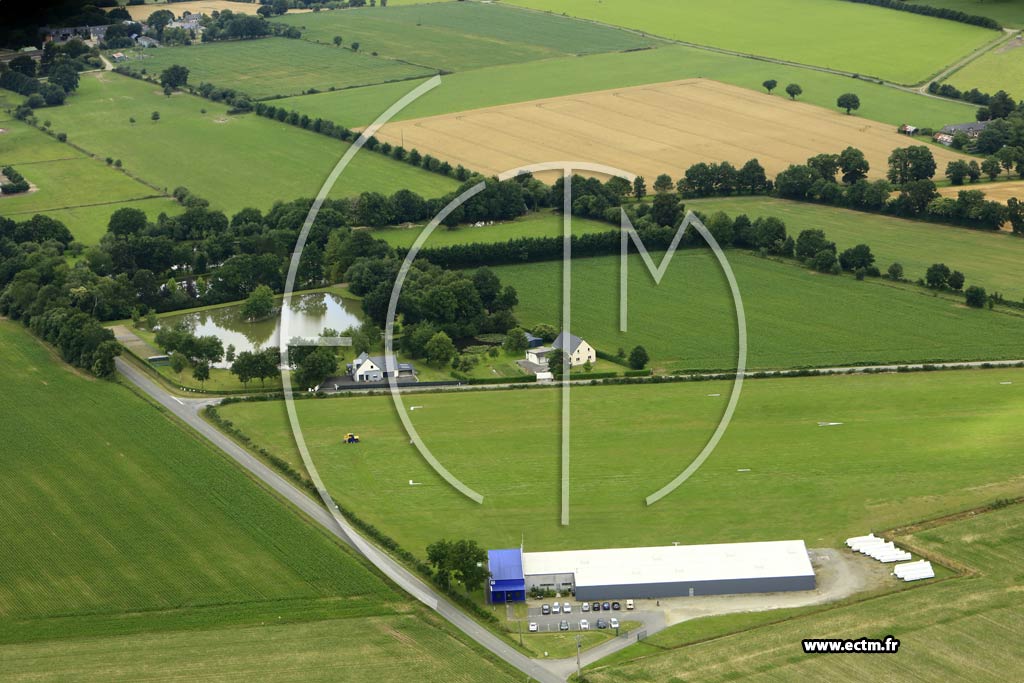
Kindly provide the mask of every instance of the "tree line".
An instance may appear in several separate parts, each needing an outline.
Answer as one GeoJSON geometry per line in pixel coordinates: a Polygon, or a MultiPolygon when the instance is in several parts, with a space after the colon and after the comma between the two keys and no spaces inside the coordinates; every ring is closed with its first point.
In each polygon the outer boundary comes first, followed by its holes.
{"type": "Polygon", "coordinates": [[[63,105],[68,95],[79,88],[79,72],[99,66],[98,51],[77,38],[58,45],[52,42],[46,44],[39,64],[31,57],[22,55],[5,64],[0,64],[0,87],[26,96],[26,101],[15,110],[16,118],[25,119],[34,109],[63,105]],[[45,77],[48,82],[42,83],[38,77],[45,77]]]}
{"type": "Polygon", "coordinates": [[[854,3],[867,4],[927,16],[945,19],[967,24],[995,30],[1002,30],[1002,26],[995,20],[989,17],[977,15],[972,15],[962,11],[943,7],[936,7],[915,2],[911,3],[904,0],[846,0],[854,3]]]}

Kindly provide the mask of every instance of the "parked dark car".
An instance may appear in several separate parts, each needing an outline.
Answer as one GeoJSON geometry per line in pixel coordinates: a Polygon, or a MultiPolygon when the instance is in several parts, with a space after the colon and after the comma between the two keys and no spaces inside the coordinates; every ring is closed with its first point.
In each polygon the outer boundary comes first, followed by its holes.
{"type": "Polygon", "coordinates": [[[601,603],[596,601],[592,603],[592,611],[596,612],[601,610],[601,603]]]}
{"type": "Polygon", "coordinates": [[[542,614],[544,615],[548,615],[552,612],[551,611],[550,605],[546,604],[542,604],[542,614]]]}
{"type": "Polygon", "coordinates": [[[570,630],[569,622],[566,620],[561,620],[559,624],[559,630],[562,631],[566,631],[570,630]]]}
{"type": "Polygon", "coordinates": [[[621,609],[621,607],[620,603],[616,601],[611,604],[612,609],[617,611],[621,609]]]}
{"type": "Polygon", "coordinates": [[[606,611],[612,610],[611,609],[611,604],[608,602],[603,602],[602,605],[602,609],[606,611]]]}
{"type": "Polygon", "coordinates": [[[596,627],[599,629],[606,629],[608,628],[608,624],[606,620],[602,618],[599,618],[596,623],[596,627]]]}

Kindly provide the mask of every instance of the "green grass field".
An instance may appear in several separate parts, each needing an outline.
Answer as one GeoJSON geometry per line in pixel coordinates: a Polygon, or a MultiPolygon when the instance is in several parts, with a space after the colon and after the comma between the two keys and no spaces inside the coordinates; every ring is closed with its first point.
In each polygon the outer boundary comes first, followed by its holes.
{"type": "Polygon", "coordinates": [[[328,539],[243,476],[224,458],[184,433],[159,412],[118,384],[86,379],[58,364],[50,352],[13,322],[0,323],[5,387],[2,404],[7,474],[0,483],[3,516],[22,533],[8,536],[0,552],[0,612],[4,617],[0,641],[30,640],[55,634],[74,635],[80,629],[101,633],[216,624],[229,604],[253,624],[279,613],[295,615],[299,608],[338,615],[390,613],[398,596],[328,539]],[[63,410],[39,411],[41,403],[62,404],[63,410]]]}
{"type": "Polygon", "coordinates": [[[653,648],[645,648],[645,657],[632,662],[597,665],[587,672],[587,680],[599,683],[645,680],[668,680],[735,681],[882,680],[896,682],[929,680],[995,682],[1020,679],[1024,666],[1018,649],[1006,646],[1024,636],[1019,566],[1024,558],[1024,508],[1018,505],[919,532],[910,538],[914,544],[974,569],[975,577],[958,578],[835,609],[793,618],[784,622],[659,653],[653,648]],[[845,657],[801,654],[800,641],[809,637],[854,638],[865,636],[879,639],[891,634],[901,641],[899,654],[845,657]]]}
{"type": "Polygon", "coordinates": [[[128,200],[160,197],[159,192],[119,171],[106,167],[103,162],[86,157],[15,165],[28,182],[37,186],[38,191],[0,197],[0,210],[4,215],[29,214],[50,210],[98,204],[114,204],[128,200]]]}
{"type": "MultiPolygon", "coordinates": [[[[524,539],[528,550],[805,538],[810,547],[837,545],[843,538],[1020,494],[1024,472],[1017,446],[1024,432],[1018,416],[1024,405],[1024,370],[1007,370],[751,380],[746,383],[734,419],[715,452],[698,473],[671,495],[648,509],[642,499],[677,475],[703,447],[722,414],[731,382],[713,382],[572,388],[570,525],[559,525],[559,389],[422,394],[407,397],[406,405],[423,406],[408,415],[427,445],[448,469],[486,498],[479,506],[448,487],[411,447],[389,396],[302,401],[296,404],[305,439],[332,496],[417,554],[437,538],[475,538],[487,547],[515,547],[524,539]],[[363,442],[356,448],[339,443],[342,433],[358,431],[363,442]],[[843,422],[840,426],[818,427],[820,421],[843,422]]],[[[219,412],[270,452],[294,458],[294,444],[281,401],[223,406],[219,412]]]]}
{"type": "Polygon", "coordinates": [[[4,131],[0,136],[0,157],[4,164],[14,165],[47,161],[85,158],[83,154],[66,144],[60,143],[56,138],[46,135],[22,122],[12,119],[0,121],[0,126],[4,131]]]}
{"type": "Polygon", "coordinates": [[[432,70],[392,60],[373,57],[369,52],[358,53],[303,41],[280,38],[269,38],[261,40],[228,41],[152,50],[132,51],[125,65],[135,71],[145,70],[151,74],[157,74],[173,64],[189,67],[189,82],[194,85],[205,82],[242,91],[256,98],[279,97],[304,93],[313,88],[323,91],[333,87],[338,89],[432,75],[432,70]]]}
{"type": "Polygon", "coordinates": [[[403,597],[330,538],[243,475],[234,464],[170,421],[164,414],[119,384],[86,378],[68,368],[15,322],[0,322],[0,368],[5,390],[0,398],[6,474],[0,481],[0,509],[10,530],[0,551],[0,667],[6,680],[136,680],[147,677],[196,676],[214,680],[244,677],[318,677],[328,672],[335,681],[339,666],[357,672],[345,680],[392,681],[413,666],[424,681],[512,680],[506,670],[454,635],[445,622],[403,597]]]}
{"type": "MultiPolygon", "coordinates": [[[[100,157],[121,158],[127,170],[168,191],[182,184],[209,200],[214,207],[232,212],[248,206],[267,209],[275,201],[314,196],[347,147],[346,143],[253,115],[229,117],[224,106],[184,94],[166,98],[156,85],[111,73],[85,74],[78,92],[67,105],[47,111],[55,130],[66,130],[70,139],[100,157]],[[150,119],[151,111],[160,111],[160,121],[150,119]]],[[[457,187],[454,180],[424,171],[374,153],[364,152],[356,156],[334,188],[332,196],[347,196],[370,190],[388,193],[405,187],[426,196],[438,196],[457,187]]]]}
{"type": "Polygon", "coordinates": [[[432,683],[519,682],[522,678],[494,662],[475,647],[451,635],[447,622],[427,612],[391,617],[374,617],[228,629],[135,635],[115,638],[61,640],[59,646],[51,643],[0,646],[0,656],[6,681],[88,681],[178,679],[213,681],[308,681],[328,683],[395,683],[408,680],[412,671],[416,680],[432,683]]]}
{"type": "Polygon", "coordinates": [[[715,3],[688,4],[667,0],[651,0],[640,13],[629,0],[509,0],[514,4],[630,28],[669,38],[741,52],[869,75],[907,84],[920,82],[997,36],[996,32],[955,22],[833,0],[731,0],[715,3]]]}
{"type": "MultiPolygon", "coordinates": [[[[783,87],[791,81],[803,86],[802,101],[833,109],[838,95],[852,91],[859,95],[862,103],[857,115],[897,126],[910,120],[921,126],[940,127],[949,123],[973,120],[975,107],[961,102],[927,97],[861,80],[682,46],[671,46],[654,50],[561,58],[528,63],[497,66],[444,76],[442,85],[417,100],[395,118],[401,120],[491,106],[628,86],[663,82],[692,77],[704,77],[759,91],[764,80],[776,78],[783,87]]],[[[367,125],[412,87],[412,82],[371,86],[343,92],[317,94],[281,100],[276,104],[351,126],[367,125]]]]}
{"type": "Polygon", "coordinates": [[[994,93],[1000,90],[1004,90],[1017,99],[1024,97],[1024,41],[1019,37],[1000,47],[989,52],[957,71],[945,81],[963,90],[977,88],[983,92],[994,93]]]}
{"type": "Polygon", "coordinates": [[[923,278],[928,267],[939,261],[964,273],[969,284],[978,284],[990,291],[999,291],[1009,299],[1018,300],[1024,298],[1024,241],[1007,233],[982,231],[951,227],[813,204],[759,197],[687,200],[687,208],[709,213],[720,210],[734,216],[744,213],[753,218],[759,216],[775,216],[785,221],[790,234],[795,235],[806,229],[823,229],[829,239],[837,243],[840,250],[867,242],[876,257],[876,264],[884,272],[892,262],[903,264],[905,278],[913,280],[923,278]]]}
{"type": "MultiPolygon", "coordinates": [[[[549,211],[545,211],[525,216],[518,220],[479,227],[467,226],[460,226],[454,229],[447,229],[442,226],[436,228],[422,248],[440,247],[458,244],[503,242],[512,239],[542,237],[556,237],[561,235],[563,228],[561,215],[549,211]]],[[[419,236],[424,226],[415,226],[411,228],[389,228],[377,229],[373,231],[374,236],[398,247],[410,247],[419,236]]],[[[614,225],[593,220],[573,217],[573,234],[605,232],[617,229],[614,225]]]]}
{"type": "MultiPolygon", "coordinates": [[[[935,296],[925,289],[874,279],[858,282],[851,276],[835,277],[732,250],[727,253],[743,298],[748,332],[748,368],[812,367],[893,362],[1011,358],[1021,357],[1020,337],[1024,318],[1004,313],[966,308],[960,301],[935,296]]],[[[688,250],[676,254],[661,284],[656,286],[638,255],[629,259],[629,332],[619,332],[619,257],[578,258],[573,263],[572,331],[608,354],[640,344],[648,350],[655,369],[734,369],[736,360],[736,317],[724,276],[710,252],[688,250]]],[[[559,324],[562,263],[548,262],[494,268],[502,281],[515,287],[520,301],[515,314],[525,324],[559,324]]]]}
{"type": "MultiPolygon", "coordinates": [[[[160,197],[151,199],[131,200],[116,203],[51,210],[40,212],[64,223],[71,231],[75,239],[87,245],[97,244],[107,230],[110,214],[121,208],[135,208],[143,210],[151,221],[155,221],[160,214],[174,215],[182,212],[183,208],[176,200],[160,197]]],[[[17,220],[22,220],[31,216],[34,212],[29,213],[13,214],[7,217],[17,220]]]]}
{"type": "Polygon", "coordinates": [[[994,19],[1005,27],[1018,28],[1024,28],[1024,5],[1017,0],[908,0],[913,4],[922,4],[934,7],[947,8],[964,12],[968,14],[986,16],[994,19]]]}
{"type": "Polygon", "coordinates": [[[450,71],[459,71],[501,64],[516,63],[574,54],[587,54],[644,48],[661,42],[626,31],[558,16],[537,14],[499,5],[474,2],[447,2],[405,7],[369,8],[283,16],[274,21],[301,28],[304,39],[331,45],[335,36],[341,36],[346,47],[358,41],[362,52],[378,52],[381,56],[450,71]]]}

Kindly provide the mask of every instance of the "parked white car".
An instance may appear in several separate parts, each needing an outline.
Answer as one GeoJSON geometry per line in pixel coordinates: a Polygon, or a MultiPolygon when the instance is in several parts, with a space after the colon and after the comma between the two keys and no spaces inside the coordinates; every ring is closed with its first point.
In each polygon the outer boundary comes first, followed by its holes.
{"type": "Polygon", "coordinates": [[[619,628],[619,623],[618,619],[614,617],[610,619],[610,627],[615,629],[619,628]]]}
{"type": "Polygon", "coordinates": [[[589,612],[590,610],[590,603],[588,602],[583,602],[581,605],[581,611],[584,612],[589,612]]]}
{"type": "Polygon", "coordinates": [[[528,626],[528,631],[532,633],[534,632],[538,632],[538,624],[535,622],[530,622],[528,626]]]}
{"type": "Polygon", "coordinates": [[[633,610],[634,608],[634,601],[631,599],[627,599],[625,603],[626,609],[629,610],[633,610]]]}
{"type": "Polygon", "coordinates": [[[554,614],[560,614],[561,612],[561,605],[556,602],[552,604],[551,613],[554,614]]]}
{"type": "Polygon", "coordinates": [[[562,609],[563,613],[568,614],[572,612],[572,607],[570,603],[569,602],[565,602],[562,609]]]}
{"type": "Polygon", "coordinates": [[[581,619],[579,623],[580,629],[581,631],[585,631],[590,630],[590,628],[589,623],[587,619],[581,619]]]}

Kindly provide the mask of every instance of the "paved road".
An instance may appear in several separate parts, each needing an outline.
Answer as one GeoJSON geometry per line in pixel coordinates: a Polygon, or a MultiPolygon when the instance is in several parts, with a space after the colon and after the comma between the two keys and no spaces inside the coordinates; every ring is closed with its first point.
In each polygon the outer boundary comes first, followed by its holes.
{"type": "Polygon", "coordinates": [[[432,608],[471,638],[500,658],[540,683],[563,683],[565,676],[555,672],[548,662],[539,662],[524,655],[459,610],[410,572],[367,542],[336,513],[332,514],[242,448],[200,417],[199,411],[208,405],[216,403],[219,399],[180,399],[168,394],[140,370],[119,357],[116,361],[118,371],[147,395],[199,433],[275,491],[279,495],[338,538],[362,553],[389,578],[412,595],[432,608]]]}

